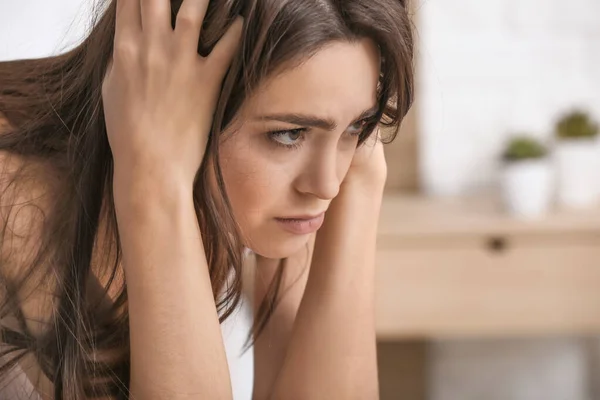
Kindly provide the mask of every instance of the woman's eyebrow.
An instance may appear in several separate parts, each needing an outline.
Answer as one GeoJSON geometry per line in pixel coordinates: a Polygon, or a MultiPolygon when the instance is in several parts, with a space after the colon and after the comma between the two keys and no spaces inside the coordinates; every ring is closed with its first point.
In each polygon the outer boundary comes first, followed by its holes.
{"type": "MultiPolygon", "coordinates": [[[[334,119],[320,117],[312,115],[296,113],[277,113],[275,114],[269,114],[257,117],[255,120],[262,121],[278,121],[300,126],[312,127],[330,131],[337,129],[337,124],[334,119]]],[[[373,117],[377,113],[379,106],[377,105],[369,109],[363,111],[354,121],[357,121],[373,117]]]]}

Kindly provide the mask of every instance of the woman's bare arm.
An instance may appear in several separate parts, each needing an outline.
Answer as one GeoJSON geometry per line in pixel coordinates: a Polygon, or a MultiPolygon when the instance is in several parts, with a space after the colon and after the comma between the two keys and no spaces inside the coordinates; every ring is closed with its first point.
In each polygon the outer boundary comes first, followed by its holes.
{"type": "MultiPolygon", "coordinates": [[[[310,262],[313,252],[315,235],[312,236],[307,246],[287,259],[277,305],[269,322],[257,339],[254,346],[254,379],[253,400],[260,400],[268,399],[274,386],[278,373],[283,365],[298,309],[305,289],[310,267],[310,262]]],[[[274,280],[280,260],[276,259],[268,259],[257,255],[254,279],[254,302],[255,313],[265,297],[269,284],[274,280]]]]}
{"type": "MultiPolygon", "coordinates": [[[[253,399],[258,400],[273,398],[327,398],[327,395],[349,393],[350,398],[377,398],[377,372],[374,345],[375,338],[372,313],[375,239],[383,186],[377,184],[378,179],[372,179],[373,190],[360,186],[345,187],[327,212],[327,224],[318,233],[320,255],[315,255],[315,236],[311,237],[307,248],[290,257],[287,264],[278,305],[269,323],[257,340],[254,349],[255,377],[253,399]],[[357,365],[357,363],[348,363],[346,358],[349,353],[341,345],[337,354],[321,351],[315,344],[320,343],[327,347],[328,340],[341,344],[345,340],[354,342],[363,361],[358,361],[364,372],[347,370],[348,365],[357,365]],[[287,373],[294,375],[297,369],[306,368],[318,375],[312,377],[320,380],[322,384],[311,383],[311,376],[299,380],[300,375],[294,376],[282,385],[284,361],[287,373]],[[309,348],[314,357],[305,357],[300,361],[288,352],[293,335],[297,342],[304,340],[297,353],[302,354],[309,348]],[[334,374],[328,375],[320,357],[326,357],[334,374]],[[311,268],[320,268],[321,272],[310,273],[312,290],[306,287],[311,268]],[[305,318],[295,322],[302,301],[305,318]],[[315,345],[311,343],[306,331],[307,327],[317,328],[307,333],[314,334],[315,345]],[[359,333],[360,340],[349,338],[349,333],[359,333]],[[342,308],[342,312],[330,311],[336,304],[342,308]],[[358,391],[352,393],[353,386],[366,390],[362,394],[358,391]],[[345,279],[354,279],[356,284],[344,284],[345,279]],[[320,318],[325,318],[327,323],[314,323],[320,318]],[[338,272],[328,269],[330,265],[339,268],[338,272]],[[337,382],[326,378],[338,376],[337,382]],[[329,336],[321,336],[321,332],[328,332],[329,336]],[[281,392],[274,393],[277,386],[281,392]],[[347,247],[355,251],[346,251],[347,247]]],[[[279,261],[257,256],[254,290],[255,310],[263,299],[269,284],[274,278],[279,261]]]]}
{"type": "Polygon", "coordinates": [[[378,399],[378,390],[374,309],[374,287],[376,236],[384,184],[387,171],[381,143],[377,142],[374,149],[370,146],[361,149],[355,168],[351,169],[329,209],[323,227],[318,231],[307,284],[286,353],[286,357],[273,389],[271,399],[378,399]]]}
{"type": "Polygon", "coordinates": [[[228,399],[232,397],[228,368],[209,277],[207,263],[190,191],[169,177],[154,175],[151,180],[119,178],[115,185],[115,199],[123,251],[123,260],[126,277],[130,317],[131,359],[131,399],[228,399]]]}
{"type": "Polygon", "coordinates": [[[242,20],[238,19],[227,31],[206,58],[198,54],[199,36],[209,0],[184,0],[178,12],[174,30],[171,25],[171,4],[167,1],[143,0],[118,0],[117,7],[114,53],[102,86],[102,96],[108,138],[114,160],[114,197],[129,303],[131,351],[131,398],[144,400],[215,399],[231,399],[232,393],[226,358],[205,253],[192,197],[195,178],[204,158],[213,116],[223,80],[238,46],[241,34],[242,20]]]}

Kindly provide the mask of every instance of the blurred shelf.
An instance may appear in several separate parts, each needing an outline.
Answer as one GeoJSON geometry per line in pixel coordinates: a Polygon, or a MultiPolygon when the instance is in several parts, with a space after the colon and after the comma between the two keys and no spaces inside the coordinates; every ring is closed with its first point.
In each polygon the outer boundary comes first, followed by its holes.
{"type": "Polygon", "coordinates": [[[527,221],[508,217],[492,195],[442,200],[410,195],[390,194],[385,198],[382,210],[378,243],[377,298],[377,328],[380,339],[486,336],[514,336],[600,333],[600,208],[588,210],[556,210],[543,219],[527,221]]]}
{"type": "Polygon", "coordinates": [[[463,198],[441,199],[429,198],[419,195],[411,195],[388,193],[383,202],[379,227],[380,237],[384,242],[389,238],[401,239],[446,237],[450,235],[471,236],[475,235],[530,234],[561,234],[569,233],[600,234],[600,206],[589,209],[569,210],[556,208],[543,218],[531,220],[525,220],[512,217],[506,214],[497,196],[488,193],[463,198]]]}

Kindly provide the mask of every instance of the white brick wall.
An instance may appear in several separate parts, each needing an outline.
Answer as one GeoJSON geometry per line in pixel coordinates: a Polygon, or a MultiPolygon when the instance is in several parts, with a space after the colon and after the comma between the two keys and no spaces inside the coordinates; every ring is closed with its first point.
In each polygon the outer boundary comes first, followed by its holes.
{"type": "MultiPolygon", "coordinates": [[[[419,124],[422,130],[421,163],[423,186],[426,192],[437,195],[454,195],[494,184],[497,175],[498,157],[509,134],[516,131],[528,131],[549,140],[554,122],[560,113],[575,106],[586,107],[600,120],[600,0],[420,0],[418,8],[420,45],[418,100],[419,124]]],[[[585,348],[576,339],[553,340],[448,342],[436,342],[431,349],[430,393],[433,400],[467,400],[484,399],[521,400],[554,399],[585,400],[597,377],[598,366],[587,369],[585,348]]],[[[600,395],[600,388],[596,388],[594,398],[600,395]]]]}
{"type": "Polygon", "coordinates": [[[418,13],[420,38],[419,121],[423,133],[421,153],[423,185],[427,192],[435,194],[458,194],[493,183],[496,175],[498,155],[510,132],[526,130],[549,139],[553,122],[559,113],[574,106],[588,107],[596,116],[600,116],[600,0],[573,0],[568,2],[556,0],[421,0],[418,13]]]}

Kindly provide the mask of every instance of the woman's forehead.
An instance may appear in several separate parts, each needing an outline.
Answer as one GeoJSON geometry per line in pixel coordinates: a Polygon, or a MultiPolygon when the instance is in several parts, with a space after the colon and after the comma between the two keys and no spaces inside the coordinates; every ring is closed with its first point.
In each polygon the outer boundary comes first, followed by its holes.
{"type": "Polygon", "coordinates": [[[327,115],[333,119],[338,119],[364,111],[372,107],[376,100],[380,68],[379,55],[375,46],[368,40],[355,43],[336,43],[322,49],[313,56],[296,67],[282,72],[264,82],[247,101],[245,114],[270,113],[316,113],[327,115]]]}

